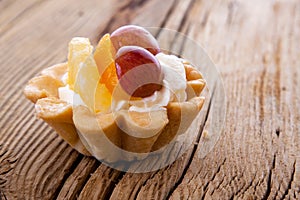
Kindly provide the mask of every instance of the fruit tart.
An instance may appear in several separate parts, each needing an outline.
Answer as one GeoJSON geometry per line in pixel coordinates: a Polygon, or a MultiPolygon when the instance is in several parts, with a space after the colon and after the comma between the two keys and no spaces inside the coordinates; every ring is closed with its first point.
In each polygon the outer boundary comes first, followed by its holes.
{"type": "Polygon", "coordinates": [[[158,152],[177,138],[178,135],[184,134],[198,114],[204,102],[204,98],[200,95],[206,83],[200,72],[187,61],[174,55],[163,53],[154,37],[144,28],[133,25],[128,25],[119,28],[111,34],[105,34],[94,49],[87,38],[75,37],[69,42],[68,62],[55,65],[43,70],[40,74],[29,81],[24,90],[25,96],[34,103],[37,116],[52,126],[63,139],[79,152],[85,155],[92,155],[98,159],[113,162],[124,160],[128,161],[145,158],[149,152],[158,152]]]}

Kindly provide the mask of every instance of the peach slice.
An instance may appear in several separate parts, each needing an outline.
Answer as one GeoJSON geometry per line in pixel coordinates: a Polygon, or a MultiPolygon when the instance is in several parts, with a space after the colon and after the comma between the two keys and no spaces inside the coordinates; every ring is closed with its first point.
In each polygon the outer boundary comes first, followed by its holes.
{"type": "Polygon", "coordinates": [[[110,108],[111,104],[111,95],[110,93],[104,84],[100,83],[100,78],[96,63],[92,55],[91,54],[86,60],[80,67],[76,80],[74,88],[74,91],[79,94],[83,101],[90,109],[96,113],[99,112],[108,112],[110,108]]]}
{"type": "Polygon", "coordinates": [[[110,39],[110,35],[109,34],[105,34],[101,39],[98,44],[95,51],[94,56],[95,61],[97,65],[99,73],[101,77],[100,79],[100,83],[104,84],[107,88],[111,94],[112,94],[115,88],[118,83],[118,79],[116,73],[114,57],[116,53],[114,48],[110,39]]]}

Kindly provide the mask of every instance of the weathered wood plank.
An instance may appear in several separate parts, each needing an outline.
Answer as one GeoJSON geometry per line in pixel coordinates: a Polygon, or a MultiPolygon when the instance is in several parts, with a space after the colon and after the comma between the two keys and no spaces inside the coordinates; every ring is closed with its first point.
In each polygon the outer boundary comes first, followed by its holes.
{"type": "Polygon", "coordinates": [[[1,15],[0,22],[1,30],[0,35],[2,35],[4,31],[9,29],[22,18],[24,18],[28,16],[33,10],[34,8],[38,9],[37,8],[42,1],[35,0],[31,1],[25,1],[27,0],[22,1],[12,0],[5,0],[0,2],[0,7],[1,15]]]}
{"type": "MultiPolygon", "coordinates": [[[[108,2],[87,2],[81,6],[75,1],[45,1],[36,9],[25,16],[17,18],[14,22],[14,26],[1,26],[1,30],[0,45],[2,50],[0,55],[1,61],[1,109],[0,113],[1,117],[1,125],[0,143],[3,149],[9,157],[1,157],[1,170],[2,168],[2,163],[10,163],[10,159],[14,159],[13,163],[5,165],[4,171],[1,175],[1,194],[9,199],[19,198],[23,199],[25,198],[29,199],[36,198],[51,199],[59,194],[64,195],[64,184],[70,184],[71,175],[76,176],[77,170],[81,163],[82,156],[80,156],[58,137],[57,134],[41,121],[35,119],[33,112],[33,107],[23,96],[22,92],[24,84],[32,77],[42,69],[55,63],[64,61],[66,58],[67,44],[70,39],[75,36],[88,36],[96,43],[99,29],[103,29],[117,10],[127,2],[116,4],[112,1],[108,2]],[[101,7],[103,12],[98,12],[101,7]],[[10,167],[8,171],[6,170],[8,166],[10,167]]],[[[10,9],[6,11],[11,14],[15,12],[16,16],[22,12],[12,1],[10,9]]],[[[86,177],[91,171],[86,169],[81,176],[86,177]]],[[[32,1],[24,1],[23,4],[30,3],[27,7],[30,7],[32,1]]],[[[73,192],[77,192],[77,185],[73,192]]],[[[69,196],[73,198],[73,193],[69,196]]]]}
{"type": "Polygon", "coordinates": [[[247,199],[251,198],[266,199],[282,199],[287,198],[296,199],[299,195],[299,187],[294,187],[300,181],[295,175],[300,169],[296,167],[295,163],[299,163],[299,126],[297,120],[299,113],[299,90],[294,86],[298,81],[299,61],[295,61],[299,54],[299,49],[292,44],[299,39],[299,14],[295,14],[297,9],[299,10],[299,2],[294,1],[284,2],[270,2],[256,2],[223,2],[209,10],[207,22],[204,29],[211,30],[208,35],[205,30],[201,32],[196,29],[191,34],[204,44],[212,57],[221,58],[216,60],[223,75],[228,100],[226,128],[223,136],[214,150],[204,160],[195,157],[182,183],[174,192],[171,199],[184,198],[204,198],[237,198],[247,199]],[[219,17],[228,15],[228,20],[221,21],[219,17]],[[292,91],[293,95],[287,95],[292,91]],[[291,40],[289,34],[293,35],[291,40]]]}
{"type": "Polygon", "coordinates": [[[91,176],[91,177],[85,185],[83,189],[80,194],[79,199],[108,199],[111,195],[113,189],[120,179],[122,178],[123,174],[121,172],[111,168],[104,165],[100,165],[97,169],[91,176]]]}
{"type": "MultiPolygon", "coordinates": [[[[79,162],[75,169],[71,174],[66,180],[60,190],[58,190],[59,194],[58,193],[57,199],[75,199],[80,196],[79,195],[86,183],[89,179],[92,173],[96,170],[99,165],[99,161],[98,163],[95,159],[88,157],[84,157],[81,162],[79,162]]],[[[101,187],[98,184],[99,188],[101,187]]]]}
{"type": "MultiPolygon", "coordinates": [[[[80,4],[73,0],[58,1],[0,1],[0,55],[1,63],[0,108],[0,198],[15,199],[76,199],[108,199],[152,199],[179,199],[300,199],[300,87],[300,48],[300,2],[295,0],[281,1],[232,1],[170,0],[163,3],[159,0],[147,1],[90,1],[80,4]],[[216,146],[206,157],[202,158],[206,141],[202,137],[185,155],[170,166],[155,172],[142,174],[122,173],[101,164],[92,158],[85,158],[74,151],[64,142],[45,124],[34,118],[33,107],[22,96],[22,89],[26,81],[45,67],[66,60],[67,43],[71,38],[78,35],[90,37],[94,45],[104,32],[110,32],[117,27],[130,22],[144,26],[165,27],[182,32],[201,44],[216,63],[223,77],[226,90],[226,106],[227,112],[224,131],[216,146]]],[[[177,37],[169,38],[156,31],[157,37],[164,41],[171,51],[188,54],[194,51],[185,41],[175,42],[177,37]]],[[[209,130],[210,124],[208,120],[204,130],[209,130]]],[[[214,94],[212,98],[219,98],[218,94],[214,94]]]]}

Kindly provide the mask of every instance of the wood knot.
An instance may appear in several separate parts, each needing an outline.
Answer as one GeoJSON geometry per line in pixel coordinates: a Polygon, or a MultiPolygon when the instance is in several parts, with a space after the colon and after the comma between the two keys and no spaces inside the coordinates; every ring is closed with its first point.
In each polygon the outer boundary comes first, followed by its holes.
{"type": "Polygon", "coordinates": [[[278,127],[275,131],[276,134],[279,138],[281,131],[279,127],[278,127]]]}

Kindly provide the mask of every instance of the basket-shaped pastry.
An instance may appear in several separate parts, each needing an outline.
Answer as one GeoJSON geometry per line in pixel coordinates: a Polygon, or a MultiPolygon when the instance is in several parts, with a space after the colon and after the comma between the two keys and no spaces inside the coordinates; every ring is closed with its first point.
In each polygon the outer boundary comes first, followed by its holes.
{"type": "Polygon", "coordinates": [[[121,160],[129,161],[135,159],[141,159],[151,152],[158,152],[177,138],[179,134],[184,134],[198,114],[204,103],[204,97],[199,97],[205,85],[205,81],[200,73],[186,61],[177,57],[161,53],[158,46],[146,30],[135,26],[126,26],[115,31],[112,35],[106,34],[100,41],[94,52],[86,38],[75,38],[70,42],[68,62],[55,65],[44,70],[40,74],[29,81],[24,90],[24,95],[34,103],[37,116],[42,119],[55,129],[58,134],[77,151],[85,155],[90,155],[107,162],[115,162],[121,160]]]}

